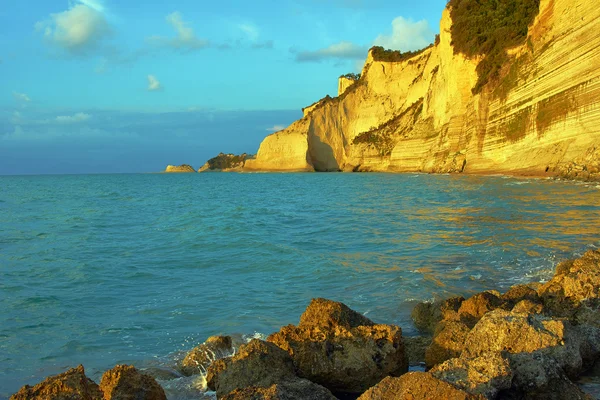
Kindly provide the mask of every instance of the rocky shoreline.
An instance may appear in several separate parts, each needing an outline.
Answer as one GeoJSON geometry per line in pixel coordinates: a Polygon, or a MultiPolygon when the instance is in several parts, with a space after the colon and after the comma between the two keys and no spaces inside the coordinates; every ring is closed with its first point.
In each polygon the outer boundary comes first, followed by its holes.
{"type": "MultiPolygon", "coordinates": [[[[491,290],[476,294],[467,299],[458,297],[417,305],[412,312],[413,321],[421,333],[421,337],[403,337],[401,328],[394,325],[378,324],[341,303],[324,299],[313,299],[297,325],[287,325],[264,340],[254,339],[237,347],[230,336],[216,336],[190,351],[179,365],[179,376],[205,376],[208,389],[215,392],[218,399],[361,399],[592,399],[575,383],[587,371],[598,368],[600,364],[600,251],[591,250],[579,259],[566,261],[558,265],[554,277],[548,282],[513,286],[504,294],[491,290]]],[[[166,400],[165,392],[153,377],[130,366],[118,366],[104,374],[99,385],[85,376],[83,366],[47,379],[34,387],[24,386],[10,400],[47,399],[117,400],[121,399],[166,400]]]]}

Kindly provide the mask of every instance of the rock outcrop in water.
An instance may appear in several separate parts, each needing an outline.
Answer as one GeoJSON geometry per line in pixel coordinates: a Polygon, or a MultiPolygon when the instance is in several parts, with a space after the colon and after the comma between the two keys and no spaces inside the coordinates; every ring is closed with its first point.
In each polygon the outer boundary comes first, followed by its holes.
{"type": "MultiPolygon", "coordinates": [[[[600,251],[590,251],[580,258],[558,264],[554,278],[543,284],[516,285],[503,294],[493,291],[480,292],[467,299],[459,297],[416,306],[412,315],[418,328],[434,338],[403,338],[399,326],[377,324],[341,303],[323,299],[314,299],[302,315],[298,326],[290,325],[273,334],[265,341],[254,339],[233,351],[231,337],[215,336],[190,352],[180,368],[190,374],[205,374],[208,387],[215,391],[219,399],[249,399],[288,400],[292,399],[333,400],[336,394],[344,398],[358,398],[362,400],[421,399],[590,399],[575,382],[584,372],[600,365],[600,251]],[[411,354],[411,365],[426,361],[428,372],[408,372],[407,354],[411,354]]],[[[25,386],[10,400],[62,400],[71,399],[94,400],[124,399],[165,400],[164,392],[154,379],[128,366],[118,366],[104,374],[99,386],[85,376],[83,366],[48,379],[33,387],[25,386]]]]}
{"type": "MultiPolygon", "coordinates": [[[[466,56],[467,50],[457,47],[451,9],[445,10],[441,20],[439,38],[434,45],[416,54],[386,57],[373,49],[369,54],[359,79],[340,78],[338,97],[324,99],[304,109],[304,117],[287,128],[264,139],[255,159],[246,161],[244,169],[255,171],[356,171],[501,173],[564,177],[574,179],[600,179],[600,19],[600,9],[595,2],[587,0],[539,0],[539,11],[518,45],[496,51],[496,65],[483,53],[466,56]]],[[[482,7],[489,2],[477,2],[472,7],[482,7]]],[[[508,25],[502,28],[509,33],[512,28],[508,25]]]]}
{"type": "Polygon", "coordinates": [[[220,153],[219,155],[207,161],[197,172],[220,171],[229,172],[242,171],[247,161],[254,157],[245,153],[240,155],[228,154],[220,153]]]}
{"type": "Polygon", "coordinates": [[[167,166],[164,172],[167,173],[192,173],[196,172],[194,168],[192,166],[185,164],[177,166],[171,165],[167,166]]]}

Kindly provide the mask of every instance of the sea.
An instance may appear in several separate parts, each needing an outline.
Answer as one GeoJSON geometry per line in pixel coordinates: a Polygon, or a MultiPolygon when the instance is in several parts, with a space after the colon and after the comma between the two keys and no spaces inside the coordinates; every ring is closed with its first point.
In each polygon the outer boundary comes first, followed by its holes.
{"type": "MultiPolygon", "coordinates": [[[[83,363],[88,376],[98,381],[103,371],[123,362],[143,368],[174,370],[184,353],[214,334],[230,334],[243,340],[268,335],[286,324],[296,324],[311,298],[322,297],[342,302],[377,322],[400,325],[405,336],[417,335],[409,314],[416,303],[454,295],[469,295],[489,288],[503,291],[515,284],[549,280],[557,263],[600,246],[600,184],[539,179],[523,179],[499,176],[403,174],[353,174],[337,173],[265,174],[210,173],[206,174],[148,174],[36,176],[0,176],[0,399],[6,399],[23,385],[35,383],[83,363]]],[[[201,376],[162,381],[170,399],[198,398],[203,385],[201,376]]]]}

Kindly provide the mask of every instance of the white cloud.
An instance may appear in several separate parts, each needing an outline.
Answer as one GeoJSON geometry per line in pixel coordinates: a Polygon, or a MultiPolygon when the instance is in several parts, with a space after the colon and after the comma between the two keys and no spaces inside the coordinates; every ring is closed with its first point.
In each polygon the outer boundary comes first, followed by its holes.
{"type": "Polygon", "coordinates": [[[266,129],[266,131],[273,132],[277,132],[282,130],[286,128],[285,126],[281,125],[273,125],[275,126],[266,129]]]}
{"type": "Polygon", "coordinates": [[[248,23],[244,24],[242,24],[238,25],[238,27],[246,36],[250,41],[254,42],[258,40],[259,36],[259,30],[255,25],[248,23]]]}
{"type": "Polygon", "coordinates": [[[26,94],[24,93],[20,93],[13,91],[12,95],[15,100],[16,101],[21,104],[23,105],[23,104],[31,102],[31,101],[30,97],[26,94]]]}
{"type": "Polygon", "coordinates": [[[149,75],[147,76],[148,82],[148,91],[158,91],[162,90],[162,85],[154,75],[149,75]]]}
{"type": "Polygon", "coordinates": [[[296,53],[296,61],[301,62],[319,62],[328,59],[345,60],[358,59],[362,59],[366,58],[367,52],[366,48],[353,43],[344,41],[316,51],[302,51],[296,53]]]}
{"type": "Polygon", "coordinates": [[[110,34],[110,28],[107,19],[103,12],[104,8],[100,2],[96,0],[81,0],[79,4],[72,6],[69,10],[55,14],[51,14],[48,20],[36,23],[35,27],[37,31],[43,32],[44,37],[51,43],[68,52],[74,54],[79,54],[84,53],[97,45],[110,34]]]}
{"type": "Polygon", "coordinates": [[[67,116],[58,116],[55,118],[55,122],[63,124],[67,124],[78,123],[86,121],[90,119],[91,115],[84,113],[79,112],[73,115],[67,116]]]}
{"type": "Polygon", "coordinates": [[[149,42],[159,45],[170,47],[181,50],[195,50],[207,47],[209,44],[208,40],[199,38],[196,35],[194,31],[183,18],[182,14],[179,12],[174,12],[166,16],[166,21],[172,26],[176,33],[175,38],[169,38],[158,36],[153,36],[149,38],[149,42]]]}
{"type": "Polygon", "coordinates": [[[374,45],[381,46],[387,49],[406,51],[411,51],[421,49],[429,45],[434,39],[435,34],[430,27],[428,22],[425,20],[415,22],[400,16],[396,18],[392,21],[392,31],[391,35],[380,35],[374,40],[374,45]]]}

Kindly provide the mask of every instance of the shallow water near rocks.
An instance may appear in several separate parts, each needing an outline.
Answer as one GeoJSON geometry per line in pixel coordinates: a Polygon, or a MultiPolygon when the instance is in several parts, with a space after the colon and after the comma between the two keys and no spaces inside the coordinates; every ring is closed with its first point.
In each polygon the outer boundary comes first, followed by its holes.
{"type": "MultiPolygon", "coordinates": [[[[104,175],[0,177],[0,399],[5,399],[24,384],[32,384],[77,364],[84,364],[87,375],[97,380],[103,371],[119,363],[132,363],[140,367],[173,368],[181,354],[214,334],[268,334],[289,323],[295,323],[313,296],[341,301],[378,322],[399,324],[407,335],[417,334],[410,321],[410,311],[417,301],[490,289],[504,290],[516,283],[549,279],[556,263],[600,244],[600,189],[594,184],[494,177],[409,174],[306,174],[274,174],[104,175]]],[[[200,383],[192,377],[165,382],[171,398],[186,399],[200,383]]]]}

